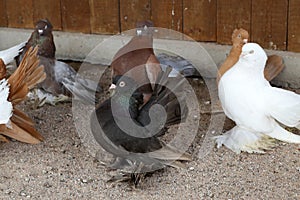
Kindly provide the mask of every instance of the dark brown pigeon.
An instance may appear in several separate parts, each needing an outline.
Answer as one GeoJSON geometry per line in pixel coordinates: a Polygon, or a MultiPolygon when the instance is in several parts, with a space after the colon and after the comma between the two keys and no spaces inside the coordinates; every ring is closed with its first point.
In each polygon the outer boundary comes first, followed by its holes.
{"type": "Polygon", "coordinates": [[[19,56],[19,62],[28,48],[38,46],[38,53],[40,60],[40,64],[44,66],[45,72],[47,74],[47,78],[43,82],[39,84],[39,88],[43,90],[37,92],[36,96],[40,99],[42,99],[51,104],[54,104],[60,101],[64,101],[69,99],[72,95],[86,102],[87,101],[92,103],[96,102],[95,96],[95,92],[100,92],[100,88],[97,83],[91,80],[86,79],[79,77],[74,69],[66,63],[56,60],[55,55],[56,48],[53,40],[53,36],[52,31],[53,27],[49,20],[45,19],[37,21],[35,29],[31,35],[26,45],[22,54],[19,56]]]}

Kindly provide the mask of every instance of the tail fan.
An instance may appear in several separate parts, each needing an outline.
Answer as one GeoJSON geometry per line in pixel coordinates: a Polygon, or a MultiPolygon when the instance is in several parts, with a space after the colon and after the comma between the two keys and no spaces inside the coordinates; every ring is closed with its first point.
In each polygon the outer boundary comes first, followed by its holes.
{"type": "MultiPolygon", "coordinates": [[[[8,82],[10,85],[10,93],[8,99],[14,106],[22,101],[26,98],[28,91],[32,88],[37,84],[43,81],[46,76],[43,70],[43,66],[39,66],[39,61],[37,56],[37,52],[38,48],[36,47],[35,49],[31,48],[25,54],[24,58],[15,72],[8,78],[8,82]]],[[[11,118],[11,127],[1,126],[0,129],[1,134],[15,139],[24,142],[34,144],[39,143],[43,138],[38,131],[34,128],[34,124],[32,120],[24,113],[18,109],[14,108],[13,112],[13,116],[11,118]]]]}

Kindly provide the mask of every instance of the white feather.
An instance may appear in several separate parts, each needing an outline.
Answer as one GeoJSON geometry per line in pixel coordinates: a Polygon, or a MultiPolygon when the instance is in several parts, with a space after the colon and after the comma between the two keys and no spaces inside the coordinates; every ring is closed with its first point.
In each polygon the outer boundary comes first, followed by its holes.
{"type": "Polygon", "coordinates": [[[9,91],[9,85],[6,79],[2,79],[0,82],[0,111],[1,109],[0,116],[0,124],[8,124],[11,116],[12,116],[12,109],[13,111],[12,103],[7,100],[8,99],[9,91]]]}
{"type": "Polygon", "coordinates": [[[0,57],[3,61],[5,65],[6,65],[14,61],[14,58],[19,55],[20,51],[21,52],[23,47],[25,46],[26,42],[23,42],[10,48],[5,50],[0,51],[0,57]]]}
{"type": "Polygon", "coordinates": [[[294,127],[299,126],[300,120],[300,95],[289,91],[273,87],[265,80],[263,72],[267,57],[264,51],[259,45],[253,43],[249,43],[244,45],[242,54],[238,62],[229,70],[224,74],[219,83],[219,97],[226,115],[236,122],[237,126],[222,136],[217,137],[217,142],[219,147],[223,144],[235,152],[244,151],[250,152],[244,146],[251,146],[252,152],[258,152],[268,144],[267,140],[261,140],[262,136],[266,137],[270,137],[287,142],[294,143],[300,143],[300,136],[287,131],[280,126],[277,121],[287,126],[294,127]],[[252,149],[254,143],[256,148],[252,149]]]}

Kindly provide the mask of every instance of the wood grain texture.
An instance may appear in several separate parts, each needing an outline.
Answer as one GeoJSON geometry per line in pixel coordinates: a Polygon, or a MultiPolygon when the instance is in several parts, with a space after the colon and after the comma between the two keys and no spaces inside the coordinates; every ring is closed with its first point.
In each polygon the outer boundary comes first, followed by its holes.
{"type": "Polygon", "coordinates": [[[61,7],[60,0],[51,0],[51,3],[50,1],[40,0],[33,0],[33,17],[34,23],[39,20],[42,19],[46,18],[50,21],[53,26],[53,29],[56,30],[62,30],[61,17],[61,7]]]}
{"type": "Polygon", "coordinates": [[[1,9],[0,18],[0,27],[7,27],[8,23],[7,18],[6,5],[6,1],[4,0],[0,0],[0,11],[1,9]]]}
{"type": "Polygon", "coordinates": [[[286,50],[287,21],[288,9],[288,0],[252,0],[252,25],[251,37],[252,41],[258,43],[265,48],[270,49],[286,50]]]}
{"type": "Polygon", "coordinates": [[[33,18],[33,0],[7,0],[6,3],[7,18],[8,22],[8,27],[19,28],[32,28],[34,27],[33,18]]]}
{"type": "Polygon", "coordinates": [[[183,28],[183,24],[182,17],[183,19],[182,12],[183,7],[182,2],[182,0],[152,0],[151,3],[151,8],[152,22],[153,20],[155,26],[170,29],[177,31],[182,32],[183,28]]]}
{"type": "Polygon", "coordinates": [[[115,34],[120,32],[119,21],[120,20],[119,13],[119,0],[104,0],[100,1],[96,0],[90,0],[91,18],[90,17],[91,23],[91,31],[92,33],[111,34],[115,34]]]}
{"type": "Polygon", "coordinates": [[[242,28],[246,29],[250,34],[251,32],[251,0],[219,0],[217,3],[217,42],[223,44],[231,44],[231,37],[232,33],[235,28],[242,28]]]}
{"type": "Polygon", "coordinates": [[[289,3],[289,7],[288,26],[288,43],[287,48],[289,51],[300,52],[300,14],[299,16],[300,10],[300,1],[298,0],[290,0],[289,3]]]}
{"type": "Polygon", "coordinates": [[[199,41],[216,41],[217,35],[216,31],[217,23],[217,0],[213,0],[209,1],[205,0],[183,0],[183,6],[184,12],[183,10],[184,28],[184,33],[196,40],[199,41]]]}
{"type": "Polygon", "coordinates": [[[141,21],[147,20],[151,19],[151,0],[121,0],[120,3],[120,11],[121,27],[121,31],[125,31],[136,27],[136,22],[141,21]]]}
{"type": "Polygon", "coordinates": [[[61,0],[62,18],[62,26],[64,31],[75,32],[90,33],[91,29],[90,22],[90,11],[89,0],[82,0],[78,1],[68,0],[61,0]]]}

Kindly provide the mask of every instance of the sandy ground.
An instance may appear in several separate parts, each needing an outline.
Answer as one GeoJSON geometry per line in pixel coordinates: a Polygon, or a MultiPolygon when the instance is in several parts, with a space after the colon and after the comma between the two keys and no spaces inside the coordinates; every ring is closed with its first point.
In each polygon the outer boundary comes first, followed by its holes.
{"type": "MultiPolygon", "coordinates": [[[[17,142],[0,143],[0,199],[300,199],[300,145],[279,143],[278,147],[262,155],[242,153],[238,155],[225,148],[216,149],[211,142],[206,142],[206,136],[211,130],[209,126],[212,115],[202,113],[200,117],[200,125],[197,136],[189,148],[189,152],[193,154],[193,161],[188,163],[186,169],[167,168],[156,172],[146,178],[138,188],[134,188],[128,183],[107,183],[109,172],[97,159],[93,157],[82,143],[78,135],[74,124],[72,110],[72,103],[62,103],[55,106],[46,105],[34,110],[28,101],[20,106],[36,121],[38,130],[44,135],[45,141],[37,145],[30,145],[17,142]],[[207,152],[205,156],[200,156],[203,152],[207,152]]],[[[202,110],[210,110],[209,99],[203,81],[194,80],[192,84],[197,92],[202,110]]],[[[219,115],[220,121],[214,122],[222,127],[225,131],[234,125],[227,119],[224,128],[222,124],[223,114],[214,114],[219,115]]]]}

